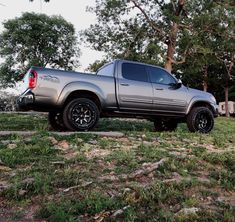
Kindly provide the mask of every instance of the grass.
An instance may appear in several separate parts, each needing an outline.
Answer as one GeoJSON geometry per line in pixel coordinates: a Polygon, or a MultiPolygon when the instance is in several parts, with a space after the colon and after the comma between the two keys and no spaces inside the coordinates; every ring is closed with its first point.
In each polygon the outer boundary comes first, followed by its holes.
{"type": "Polygon", "coordinates": [[[41,115],[23,115],[13,114],[15,115],[9,114],[0,114],[1,115],[0,122],[0,129],[3,130],[43,130],[48,128],[47,123],[47,119],[45,116],[41,115]]]}
{"type": "Polygon", "coordinates": [[[126,135],[122,138],[110,138],[84,134],[80,134],[68,136],[57,136],[48,131],[46,116],[34,116],[3,114],[0,118],[0,130],[37,130],[36,134],[31,137],[25,137],[14,135],[0,137],[0,200],[4,207],[0,212],[0,219],[5,220],[23,221],[28,217],[32,220],[61,221],[235,221],[234,197],[235,189],[235,119],[217,118],[214,130],[209,134],[189,133],[185,124],[180,124],[176,131],[160,133],[154,132],[152,122],[135,120],[103,119],[95,130],[102,131],[121,131],[126,135]],[[129,174],[144,168],[144,164],[156,162],[166,157],[166,162],[153,172],[134,178],[128,178],[129,174]],[[196,207],[198,212],[190,214],[178,213],[184,208],[191,208],[196,207]]]}

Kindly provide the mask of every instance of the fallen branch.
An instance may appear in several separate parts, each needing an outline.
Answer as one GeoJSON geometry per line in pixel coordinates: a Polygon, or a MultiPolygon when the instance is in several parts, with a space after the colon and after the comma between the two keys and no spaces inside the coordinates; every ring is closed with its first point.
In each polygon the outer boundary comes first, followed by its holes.
{"type": "Polygon", "coordinates": [[[117,176],[115,175],[106,175],[99,178],[99,181],[114,181],[124,180],[133,179],[149,174],[157,169],[167,161],[167,158],[164,158],[159,161],[154,163],[144,163],[141,168],[136,170],[130,174],[129,175],[123,174],[117,176]]]}
{"type": "Polygon", "coordinates": [[[164,158],[159,161],[154,163],[144,163],[142,166],[142,168],[135,171],[128,176],[128,178],[132,179],[137,177],[141,177],[142,176],[150,173],[154,171],[159,168],[159,166],[163,165],[166,162],[167,158],[164,158]]]}
{"type": "Polygon", "coordinates": [[[65,193],[71,191],[71,190],[75,190],[82,187],[85,187],[93,183],[92,181],[88,181],[90,182],[86,182],[80,185],[73,186],[65,189],[62,191],[65,192],[65,193]]]}
{"type": "Polygon", "coordinates": [[[124,213],[124,211],[130,208],[132,206],[129,205],[124,207],[123,208],[116,211],[111,215],[112,220],[113,219],[120,215],[124,213]]]}

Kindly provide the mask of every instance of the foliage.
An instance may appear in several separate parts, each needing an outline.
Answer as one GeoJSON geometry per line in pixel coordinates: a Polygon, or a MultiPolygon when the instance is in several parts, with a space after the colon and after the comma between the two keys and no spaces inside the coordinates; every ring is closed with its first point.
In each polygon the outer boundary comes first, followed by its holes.
{"type": "MultiPolygon", "coordinates": [[[[176,48],[171,45],[171,41],[176,41],[172,35],[172,23],[178,23],[179,21],[183,22],[186,18],[185,14],[184,3],[180,5],[182,1],[174,1],[173,8],[171,3],[159,0],[159,1],[152,0],[150,1],[139,1],[133,0],[129,1],[111,0],[96,0],[96,7],[90,8],[89,10],[97,15],[98,20],[97,24],[91,25],[90,28],[84,31],[83,35],[87,42],[89,42],[94,49],[106,52],[109,58],[123,58],[155,64],[162,64],[169,59],[167,50],[170,47],[176,48]]],[[[177,58],[177,53],[173,48],[174,54],[177,58]]]]}
{"type": "MultiPolygon", "coordinates": [[[[234,53],[235,43],[234,39],[235,37],[234,29],[235,25],[234,21],[235,19],[235,13],[234,6],[229,4],[229,1],[224,1],[222,2],[218,1],[214,2],[210,1],[204,1],[197,4],[203,6],[201,11],[197,15],[195,14],[193,18],[193,22],[194,28],[189,31],[193,33],[194,39],[192,39],[192,54],[189,55],[185,63],[178,66],[177,69],[182,71],[185,73],[184,78],[189,84],[202,88],[202,83],[204,83],[208,86],[208,90],[217,95],[218,100],[224,100],[221,96],[221,87],[226,87],[231,85],[235,69],[234,64],[235,57],[234,53]]],[[[182,40],[180,44],[186,44],[182,40]]]]}
{"type": "Polygon", "coordinates": [[[20,17],[8,20],[3,23],[4,29],[0,36],[0,56],[6,60],[0,67],[1,84],[5,86],[13,85],[15,81],[19,80],[19,74],[26,72],[30,66],[47,66],[57,68],[71,69],[77,66],[77,57],[79,54],[74,26],[60,16],[48,16],[44,14],[25,13],[20,17]]]}
{"type": "Polygon", "coordinates": [[[102,60],[97,60],[93,63],[88,66],[87,70],[91,71],[92,72],[97,72],[99,68],[101,68],[104,64],[108,63],[108,60],[104,59],[102,60]]]}
{"type": "Polygon", "coordinates": [[[6,92],[0,90],[0,111],[15,111],[16,109],[16,98],[17,100],[16,96],[6,92]]]}

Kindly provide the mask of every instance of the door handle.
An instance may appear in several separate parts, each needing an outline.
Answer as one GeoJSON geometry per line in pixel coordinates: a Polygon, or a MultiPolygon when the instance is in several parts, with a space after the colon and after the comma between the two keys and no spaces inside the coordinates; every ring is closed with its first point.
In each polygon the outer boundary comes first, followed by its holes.
{"type": "Polygon", "coordinates": [[[163,90],[163,88],[155,88],[155,90],[163,90]]]}
{"type": "Polygon", "coordinates": [[[127,83],[120,83],[120,85],[125,86],[129,86],[129,84],[127,83]]]}

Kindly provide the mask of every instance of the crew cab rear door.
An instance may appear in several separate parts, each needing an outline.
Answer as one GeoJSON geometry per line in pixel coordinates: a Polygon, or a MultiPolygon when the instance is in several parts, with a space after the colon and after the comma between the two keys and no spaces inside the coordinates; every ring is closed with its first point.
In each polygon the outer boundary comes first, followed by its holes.
{"type": "Polygon", "coordinates": [[[172,113],[172,112],[183,113],[185,112],[187,104],[187,95],[188,95],[185,87],[183,86],[178,88],[176,87],[177,81],[172,75],[165,70],[159,67],[152,66],[148,66],[148,71],[150,78],[151,81],[153,85],[153,110],[157,112],[172,113]]]}
{"type": "Polygon", "coordinates": [[[153,89],[147,71],[146,66],[143,64],[134,63],[125,61],[119,61],[117,75],[118,73],[117,84],[117,97],[120,109],[132,109],[136,111],[146,110],[151,111],[153,103],[153,89]]]}

